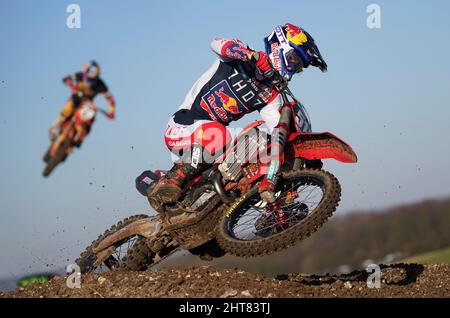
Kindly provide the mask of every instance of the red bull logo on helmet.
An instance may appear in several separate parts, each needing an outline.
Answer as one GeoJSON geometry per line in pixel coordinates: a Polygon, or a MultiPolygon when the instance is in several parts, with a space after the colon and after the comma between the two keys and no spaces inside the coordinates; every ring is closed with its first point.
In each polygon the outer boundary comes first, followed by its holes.
{"type": "Polygon", "coordinates": [[[299,28],[289,23],[286,23],[285,27],[286,31],[286,37],[288,41],[300,46],[307,42],[308,42],[308,38],[306,34],[299,28]]]}
{"type": "Polygon", "coordinates": [[[271,53],[270,57],[274,68],[279,72],[280,72],[282,68],[280,59],[279,54],[279,47],[278,43],[275,42],[271,44],[271,53]]]}

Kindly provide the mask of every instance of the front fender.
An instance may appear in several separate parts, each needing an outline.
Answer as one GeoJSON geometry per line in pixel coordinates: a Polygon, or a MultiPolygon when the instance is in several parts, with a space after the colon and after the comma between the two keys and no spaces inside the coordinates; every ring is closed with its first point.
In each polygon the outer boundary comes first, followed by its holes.
{"type": "Polygon", "coordinates": [[[108,248],[121,241],[133,235],[138,235],[143,237],[148,238],[160,232],[162,228],[162,225],[159,221],[157,217],[150,217],[148,218],[140,219],[133,222],[124,227],[108,236],[101,241],[96,244],[92,249],[93,253],[97,253],[108,248]]]}
{"type": "Polygon", "coordinates": [[[318,133],[295,132],[289,136],[289,142],[292,146],[295,157],[301,157],[309,160],[326,159],[334,159],[344,163],[357,163],[357,156],[351,147],[351,146],[336,136],[328,132],[318,133]]]}

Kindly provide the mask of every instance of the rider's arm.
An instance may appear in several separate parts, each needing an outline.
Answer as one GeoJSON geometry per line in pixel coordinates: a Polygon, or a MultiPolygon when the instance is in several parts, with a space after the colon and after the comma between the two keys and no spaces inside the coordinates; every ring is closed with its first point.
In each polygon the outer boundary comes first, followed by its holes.
{"type": "Polygon", "coordinates": [[[97,85],[97,93],[102,94],[108,103],[109,107],[108,115],[108,118],[113,119],[115,118],[115,108],[116,110],[115,100],[113,96],[110,92],[107,86],[103,81],[104,80],[99,79],[97,85]]]}
{"type": "Polygon", "coordinates": [[[69,86],[71,86],[75,84],[76,82],[80,81],[82,77],[82,73],[80,72],[76,73],[74,73],[63,78],[63,83],[69,86]]]}
{"type": "Polygon", "coordinates": [[[114,96],[108,91],[107,91],[103,93],[104,98],[106,99],[109,105],[109,109],[108,116],[110,119],[114,119],[115,117],[115,109],[116,109],[114,96]]]}
{"type": "Polygon", "coordinates": [[[231,40],[220,38],[215,38],[211,43],[211,47],[213,51],[217,54],[222,61],[226,62],[236,60],[243,62],[249,62],[257,68],[260,72],[260,74],[266,78],[270,78],[273,76],[273,72],[269,62],[269,58],[263,51],[257,52],[253,50],[246,44],[239,40],[231,40]]]}
{"type": "Polygon", "coordinates": [[[255,52],[249,48],[246,44],[238,40],[230,40],[222,38],[214,38],[211,44],[211,48],[222,60],[226,61],[230,61],[234,59],[242,61],[250,61],[252,57],[255,52]]]}

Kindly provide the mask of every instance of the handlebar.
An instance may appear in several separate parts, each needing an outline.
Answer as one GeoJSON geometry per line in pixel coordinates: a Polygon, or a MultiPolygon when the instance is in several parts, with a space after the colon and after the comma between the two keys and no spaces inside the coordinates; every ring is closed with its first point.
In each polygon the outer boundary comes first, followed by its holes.
{"type": "Polygon", "coordinates": [[[86,103],[89,104],[89,108],[90,106],[93,110],[98,112],[101,113],[107,117],[109,116],[109,112],[104,109],[101,108],[96,105],[93,101],[87,99],[82,102],[82,103],[86,103]]]}
{"type": "Polygon", "coordinates": [[[98,111],[104,115],[108,117],[109,116],[109,112],[103,109],[99,108],[97,108],[98,111]]]}
{"type": "MultiPolygon", "coordinates": [[[[286,94],[293,98],[295,101],[295,98],[288,88],[288,83],[276,69],[272,67],[273,72],[273,76],[270,78],[266,79],[271,80],[271,84],[274,85],[277,90],[282,96],[284,100],[284,102],[287,102],[287,98],[286,94]]],[[[257,72],[260,71],[256,67],[256,62],[258,61],[259,57],[259,53],[255,52],[250,60],[257,72]]],[[[259,75],[263,76],[262,74],[259,75]]]]}

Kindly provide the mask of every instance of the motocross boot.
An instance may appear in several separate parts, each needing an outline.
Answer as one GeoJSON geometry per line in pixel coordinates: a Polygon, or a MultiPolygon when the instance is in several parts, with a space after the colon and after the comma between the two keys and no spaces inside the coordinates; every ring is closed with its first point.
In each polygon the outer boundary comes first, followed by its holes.
{"type": "Polygon", "coordinates": [[[177,201],[180,197],[182,193],[182,188],[187,185],[188,181],[192,180],[196,176],[201,172],[201,169],[193,167],[193,166],[187,163],[179,163],[174,165],[170,171],[166,175],[161,178],[152,190],[149,195],[152,199],[155,199],[161,203],[173,203],[177,201]]]}

